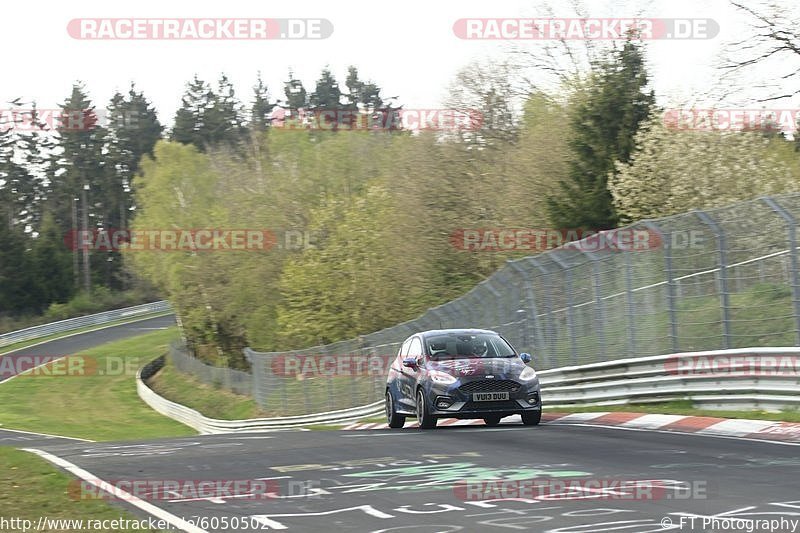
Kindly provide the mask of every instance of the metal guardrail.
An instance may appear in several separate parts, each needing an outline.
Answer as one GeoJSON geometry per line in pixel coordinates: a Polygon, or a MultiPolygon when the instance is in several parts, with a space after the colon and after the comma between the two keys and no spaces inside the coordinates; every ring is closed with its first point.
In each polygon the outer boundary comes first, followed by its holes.
{"type": "MultiPolygon", "coordinates": [[[[570,407],[614,405],[688,399],[697,407],[738,410],[742,408],[772,410],[800,407],[800,363],[800,348],[757,348],[695,352],[627,359],[547,370],[538,373],[543,392],[542,396],[545,407],[570,407]],[[735,363],[718,367],[716,373],[706,371],[691,362],[703,358],[719,361],[742,356],[751,356],[753,371],[749,373],[735,363]],[[793,371],[783,376],[774,363],[776,356],[789,356],[794,363],[793,371]],[[766,357],[773,360],[768,365],[766,357]]],[[[383,400],[355,408],[298,416],[241,420],[223,420],[207,418],[195,410],[163,398],[147,386],[145,381],[163,365],[163,356],[145,366],[137,376],[137,390],[141,398],[156,411],[185,424],[204,434],[260,431],[293,428],[314,424],[333,424],[353,421],[384,413],[383,400]]]]}
{"type": "Polygon", "coordinates": [[[145,381],[162,367],[165,359],[161,356],[138,371],[136,378],[138,396],[155,411],[193,428],[202,434],[253,432],[288,429],[317,424],[330,424],[352,422],[384,412],[383,401],[355,408],[299,416],[237,420],[225,420],[209,418],[195,410],[164,398],[148,387],[145,381]]]}
{"type": "Polygon", "coordinates": [[[539,372],[545,406],[566,407],[616,405],[632,403],[661,402],[673,400],[690,400],[699,408],[740,410],[745,409],[782,410],[800,407],[800,347],[781,348],[752,348],[695,352],[611,361],[586,365],[566,367],[539,372]],[[788,357],[791,364],[783,370],[775,365],[776,356],[788,357]],[[722,363],[731,358],[732,362],[711,367],[703,362],[714,361],[722,363]],[[750,369],[742,365],[745,355],[749,360],[750,369]]]}
{"type": "Polygon", "coordinates": [[[113,322],[151,313],[171,311],[168,301],[158,301],[130,307],[112,310],[90,315],[83,316],[31,327],[11,332],[0,334],[0,347],[11,345],[16,343],[92,326],[107,324],[113,322]]]}

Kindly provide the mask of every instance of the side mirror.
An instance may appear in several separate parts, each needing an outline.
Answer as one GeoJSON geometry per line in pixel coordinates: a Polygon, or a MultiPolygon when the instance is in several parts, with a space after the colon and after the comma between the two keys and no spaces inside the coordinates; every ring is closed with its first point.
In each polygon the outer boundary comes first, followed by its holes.
{"type": "Polygon", "coordinates": [[[520,356],[521,360],[526,364],[531,362],[532,358],[532,356],[528,353],[521,353],[520,356]]]}
{"type": "Polygon", "coordinates": [[[412,357],[408,357],[410,358],[404,358],[402,362],[402,363],[404,367],[412,368],[417,368],[417,362],[416,358],[412,357]]]}

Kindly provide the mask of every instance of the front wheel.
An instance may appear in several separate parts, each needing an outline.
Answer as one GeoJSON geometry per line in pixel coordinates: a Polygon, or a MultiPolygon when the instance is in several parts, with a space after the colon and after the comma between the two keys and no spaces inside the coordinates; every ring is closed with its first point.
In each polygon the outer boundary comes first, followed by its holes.
{"type": "Polygon", "coordinates": [[[404,426],[406,417],[397,413],[394,404],[391,392],[388,390],[386,391],[385,406],[387,419],[389,428],[401,428],[404,426]]]}
{"type": "Polygon", "coordinates": [[[522,421],[524,425],[539,425],[541,418],[541,410],[536,411],[526,412],[521,414],[522,421]]]}
{"type": "Polygon", "coordinates": [[[417,417],[420,429],[430,429],[436,427],[437,423],[437,419],[428,413],[427,404],[423,391],[420,388],[417,393],[417,417]]]}

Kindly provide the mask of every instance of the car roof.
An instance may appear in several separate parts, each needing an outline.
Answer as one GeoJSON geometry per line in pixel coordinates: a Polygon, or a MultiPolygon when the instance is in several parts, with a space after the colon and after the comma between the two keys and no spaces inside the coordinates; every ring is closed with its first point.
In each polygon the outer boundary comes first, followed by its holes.
{"type": "Polygon", "coordinates": [[[457,329],[441,329],[424,331],[416,334],[421,336],[424,338],[440,335],[454,335],[477,334],[481,334],[498,335],[498,333],[492,330],[468,328],[464,329],[459,328],[457,329]]]}

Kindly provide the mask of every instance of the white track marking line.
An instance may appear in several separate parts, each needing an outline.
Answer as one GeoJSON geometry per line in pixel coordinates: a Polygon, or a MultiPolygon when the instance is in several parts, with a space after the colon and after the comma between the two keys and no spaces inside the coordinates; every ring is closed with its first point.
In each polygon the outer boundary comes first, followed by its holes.
{"type": "Polygon", "coordinates": [[[557,419],[554,421],[563,422],[583,422],[593,420],[601,417],[610,413],[606,412],[584,412],[582,413],[574,413],[568,414],[557,419]]]}
{"type": "Polygon", "coordinates": [[[89,483],[96,486],[100,489],[113,494],[123,494],[127,502],[155,517],[166,521],[180,530],[189,533],[210,533],[194,525],[187,521],[172,514],[167,511],[141,499],[106,482],[89,472],[68,461],[44,451],[32,448],[23,448],[23,450],[37,455],[89,483]]]}
{"type": "Polygon", "coordinates": [[[2,424],[0,424],[0,431],[6,431],[18,433],[35,435],[49,437],[67,439],[80,441],[87,442],[96,442],[92,440],[59,435],[44,433],[20,430],[11,429],[2,427],[2,424]]]}

